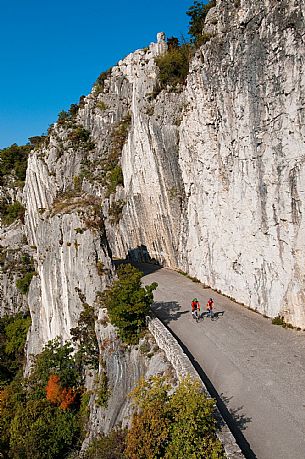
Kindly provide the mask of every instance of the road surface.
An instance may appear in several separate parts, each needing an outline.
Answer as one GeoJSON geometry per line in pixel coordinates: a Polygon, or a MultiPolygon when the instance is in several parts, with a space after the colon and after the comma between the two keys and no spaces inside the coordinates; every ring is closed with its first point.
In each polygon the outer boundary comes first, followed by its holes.
{"type": "Polygon", "coordinates": [[[272,325],[270,320],[194,282],[182,275],[168,269],[157,269],[153,272],[141,265],[146,273],[143,279],[145,284],[158,282],[153,308],[156,314],[176,336],[191,355],[197,368],[214,396],[218,399],[220,410],[224,413],[247,458],[270,459],[305,459],[305,333],[272,325]],[[190,303],[193,297],[197,297],[203,307],[211,295],[215,299],[215,312],[223,312],[215,322],[207,318],[197,324],[191,316],[190,303]]]}

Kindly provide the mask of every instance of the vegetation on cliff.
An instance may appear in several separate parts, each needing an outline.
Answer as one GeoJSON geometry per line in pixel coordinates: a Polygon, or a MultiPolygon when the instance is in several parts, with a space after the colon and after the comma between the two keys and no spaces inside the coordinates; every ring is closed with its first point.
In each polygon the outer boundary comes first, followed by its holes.
{"type": "Polygon", "coordinates": [[[28,156],[32,147],[29,145],[18,146],[17,144],[14,144],[9,147],[0,150],[0,185],[4,185],[6,182],[9,175],[13,179],[13,183],[10,183],[10,185],[23,185],[25,179],[28,160],[28,156]]]}
{"type": "Polygon", "coordinates": [[[192,54],[190,44],[185,43],[179,46],[178,40],[173,37],[168,40],[169,47],[167,52],[155,58],[156,63],[159,68],[159,75],[160,89],[166,89],[169,87],[173,90],[178,90],[185,82],[189,69],[190,58],[192,54]]]}
{"type": "Polygon", "coordinates": [[[156,376],[148,380],[141,380],[139,384],[131,393],[135,409],[129,430],[115,429],[106,436],[102,435],[94,439],[85,453],[84,459],[99,459],[100,457],[112,459],[202,459],[220,459],[224,458],[223,448],[216,435],[217,426],[214,416],[214,400],[208,398],[202,391],[201,384],[197,381],[193,381],[188,377],[181,380],[175,391],[168,378],[156,376]]]}
{"type": "Polygon", "coordinates": [[[101,299],[104,306],[107,308],[109,317],[112,323],[117,329],[118,336],[125,342],[129,344],[133,344],[138,343],[140,335],[146,326],[146,317],[150,312],[150,306],[153,301],[153,291],[158,287],[156,283],[142,287],[141,282],[142,273],[130,264],[122,265],[117,269],[118,280],[114,281],[113,285],[102,293],[101,299]]]}
{"type": "Polygon", "coordinates": [[[172,37],[167,40],[168,50],[167,52],[155,58],[155,62],[159,68],[159,84],[155,91],[156,95],[160,90],[165,89],[172,91],[176,91],[181,90],[189,71],[189,63],[197,47],[203,44],[211,38],[211,34],[204,34],[203,31],[204,23],[209,10],[216,5],[216,0],[212,0],[206,4],[196,0],[186,13],[190,17],[189,28],[188,32],[191,38],[190,43],[185,43],[179,44],[179,40],[176,37],[172,37]]]}
{"type": "Polygon", "coordinates": [[[195,1],[193,5],[188,9],[187,14],[190,18],[189,24],[189,28],[188,32],[191,37],[191,41],[197,46],[203,44],[206,38],[203,34],[203,29],[205,20],[208,13],[210,9],[216,6],[216,0],[211,0],[206,4],[200,1],[195,1]]]}

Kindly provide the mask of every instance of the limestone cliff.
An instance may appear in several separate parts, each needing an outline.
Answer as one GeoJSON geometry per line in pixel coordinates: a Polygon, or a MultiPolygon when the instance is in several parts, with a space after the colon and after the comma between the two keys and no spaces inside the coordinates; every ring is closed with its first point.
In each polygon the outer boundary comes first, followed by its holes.
{"type": "MultiPolygon", "coordinates": [[[[107,235],[114,255],[122,258],[128,252],[137,255],[141,246],[145,246],[150,256],[165,265],[185,271],[205,283],[268,316],[282,315],[295,326],[305,327],[304,298],[304,273],[302,265],[304,258],[304,77],[304,1],[261,1],[254,4],[248,1],[235,2],[222,0],[209,12],[204,33],[209,40],[196,53],[192,60],[185,88],[182,92],[163,91],[156,95],[153,90],[158,71],[152,58],[152,50],[135,52],[116,65],[106,78],[104,91],[96,97],[108,106],[101,115],[94,108],[94,93],[87,98],[79,116],[82,123],[90,129],[94,138],[100,143],[106,121],[117,119],[124,101],[132,116],[130,130],[122,152],[121,163],[124,176],[124,189],[118,189],[115,198],[111,196],[110,205],[116,198],[122,205],[120,218],[116,223],[106,222],[107,235]]],[[[109,210],[109,200],[104,203],[104,216],[109,210]]]]}
{"type": "MultiPolygon", "coordinates": [[[[13,310],[19,297],[22,304],[28,303],[33,321],[28,343],[28,354],[39,352],[45,342],[59,335],[66,339],[77,322],[82,303],[95,304],[97,293],[108,285],[113,275],[112,257],[149,257],[164,265],[185,271],[205,283],[268,316],[282,315],[295,326],[305,327],[304,288],[305,229],[304,210],[305,195],[304,110],[304,24],[305,0],[260,0],[254,3],[249,0],[217,0],[217,6],[209,11],[204,32],[205,43],[194,53],[185,85],[174,91],[169,87],[160,91],[158,87],[158,69],[154,57],[166,52],[167,45],[162,34],[158,34],[158,42],[131,54],[99,77],[91,93],[66,114],[62,114],[45,139],[30,154],[23,199],[26,210],[22,236],[19,231],[17,249],[27,243],[26,250],[34,260],[35,271],[27,299],[14,289],[15,278],[6,277],[2,287],[2,308],[13,310]],[[10,284],[11,292],[4,286],[10,284]]],[[[2,228],[1,247],[8,245],[16,232],[16,227],[2,228]]]]}

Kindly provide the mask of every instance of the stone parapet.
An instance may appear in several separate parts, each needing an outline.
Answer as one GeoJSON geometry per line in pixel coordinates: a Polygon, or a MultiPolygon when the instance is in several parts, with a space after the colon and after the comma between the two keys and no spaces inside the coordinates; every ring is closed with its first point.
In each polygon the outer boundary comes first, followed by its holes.
{"type": "MultiPolygon", "coordinates": [[[[200,381],[205,392],[210,395],[206,387],[190,360],[169,330],[165,326],[158,318],[154,317],[155,318],[148,318],[148,327],[155,339],[157,344],[165,353],[166,357],[173,367],[179,378],[183,377],[189,374],[191,377],[200,381]]],[[[240,459],[245,457],[236,442],[229,428],[222,417],[216,406],[215,409],[215,414],[220,428],[217,434],[224,448],[227,459],[240,459]]]]}

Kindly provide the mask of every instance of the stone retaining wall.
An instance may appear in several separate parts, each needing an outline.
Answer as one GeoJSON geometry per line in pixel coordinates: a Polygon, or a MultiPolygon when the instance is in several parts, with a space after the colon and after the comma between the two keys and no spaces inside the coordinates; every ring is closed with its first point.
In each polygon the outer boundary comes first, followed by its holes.
{"type": "MultiPolygon", "coordinates": [[[[183,351],[181,347],[171,333],[159,319],[155,317],[156,318],[148,318],[148,327],[155,339],[157,344],[165,353],[168,360],[172,365],[176,372],[178,377],[183,377],[189,374],[193,378],[200,380],[201,383],[205,392],[210,395],[207,389],[196,370],[187,356],[183,351]]],[[[222,443],[227,457],[229,459],[239,459],[244,458],[244,456],[236,442],[232,434],[217,408],[215,408],[217,417],[221,426],[219,431],[218,436],[222,443]]]]}

